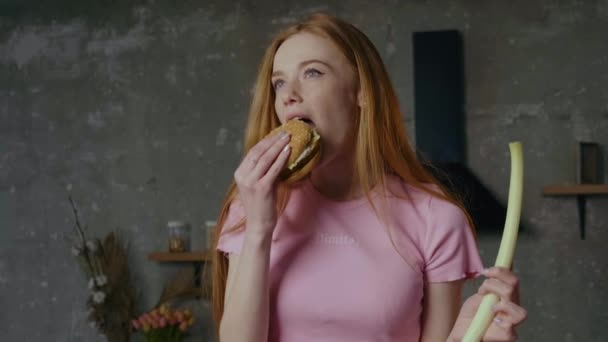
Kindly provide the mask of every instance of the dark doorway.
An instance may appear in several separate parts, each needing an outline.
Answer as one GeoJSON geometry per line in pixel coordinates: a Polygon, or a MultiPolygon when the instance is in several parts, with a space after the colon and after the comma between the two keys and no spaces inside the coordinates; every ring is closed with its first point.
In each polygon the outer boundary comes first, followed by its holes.
{"type": "Polygon", "coordinates": [[[454,30],[419,32],[413,34],[414,54],[415,141],[420,157],[435,176],[454,193],[462,199],[475,224],[478,234],[491,233],[502,233],[506,212],[505,206],[497,200],[493,193],[487,189],[467,166],[466,150],[465,89],[463,43],[461,32],[454,30]]]}

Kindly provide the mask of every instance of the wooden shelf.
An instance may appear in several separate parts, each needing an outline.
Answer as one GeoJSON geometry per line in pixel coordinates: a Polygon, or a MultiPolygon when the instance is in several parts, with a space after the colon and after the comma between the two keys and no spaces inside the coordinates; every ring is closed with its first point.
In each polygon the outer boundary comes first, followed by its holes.
{"type": "Polygon", "coordinates": [[[580,233],[581,239],[585,239],[586,207],[586,197],[596,195],[608,195],[608,184],[562,184],[560,185],[548,185],[543,188],[543,195],[548,196],[576,196],[578,212],[580,233]]]}
{"type": "Polygon", "coordinates": [[[148,259],[161,262],[203,262],[211,260],[211,253],[208,251],[196,251],[192,252],[186,252],[182,253],[172,252],[155,252],[148,254],[148,259]]]}
{"type": "Polygon", "coordinates": [[[554,196],[592,195],[608,194],[608,184],[563,184],[559,185],[548,185],[543,188],[543,195],[554,196]]]}

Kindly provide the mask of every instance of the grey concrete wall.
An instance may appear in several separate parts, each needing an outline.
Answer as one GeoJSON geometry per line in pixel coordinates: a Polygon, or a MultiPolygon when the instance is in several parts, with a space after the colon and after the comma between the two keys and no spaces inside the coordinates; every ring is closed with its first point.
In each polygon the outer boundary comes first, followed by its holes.
{"type": "MultiPolygon", "coordinates": [[[[72,194],[91,233],[100,235],[118,227],[130,241],[133,273],[142,291],[140,310],[152,304],[160,292],[161,283],[181,266],[165,266],[146,260],[146,253],[165,248],[165,225],[169,219],[184,219],[199,229],[205,220],[213,219],[240,155],[241,136],[253,78],[263,50],[273,32],[305,14],[321,9],[339,15],[362,28],[378,46],[392,75],[412,136],[413,108],[411,33],[418,30],[461,29],[465,41],[468,159],[472,171],[506,204],[509,174],[508,141],[521,140],[524,144],[526,167],[524,222],[528,228],[520,237],[515,263],[522,282],[523,300],[531,315],[520,331],[522,341],[603,341],[608,340],[607,241],[608,198],[591,198],[588,204],[588,238],[579,241],[575,199],[542,197],[540,188],[547,184],[575,180],[574,148],[577,140],[594,140],[607,147],[608,141],[608,1],[380,1],[255,2],[135,1],[62,1],[39,5],[35,1],[1,0],[0,5],[0,305],[0,341],[103,341],[85,321],[86,284],[64,241],[73,224],[67,197],[72,194]]],[[[486,266],[493,263],[500,236],[480,236],[480,249],[486,266]]],[[[204,303],[199,308],[199,323],[192,341],[209,339],[208,310],[204,303]]]]}

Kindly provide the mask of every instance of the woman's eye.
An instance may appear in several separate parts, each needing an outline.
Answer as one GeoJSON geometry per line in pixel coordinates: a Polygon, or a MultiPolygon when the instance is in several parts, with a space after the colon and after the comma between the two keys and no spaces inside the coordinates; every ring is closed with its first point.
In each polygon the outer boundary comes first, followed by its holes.
{"type": "Polygon", "coordinates": [[[316,69],[312,68],[308,68],[310,69],[306,69],[305,74],[306,77],[317,77],[321,75],[322,75],[322,73],[316,69]]]}
{"type": "Polygon", "coordinates": [[[280,80],[275,80],[272,85],[275,90],[279,88],[283,85],[284,81],[279,79],[280,80]]]}

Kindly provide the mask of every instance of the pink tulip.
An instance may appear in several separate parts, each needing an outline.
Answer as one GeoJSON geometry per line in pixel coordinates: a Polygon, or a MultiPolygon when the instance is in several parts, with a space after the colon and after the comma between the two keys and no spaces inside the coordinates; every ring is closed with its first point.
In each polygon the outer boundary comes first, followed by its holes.
{"type": "Polygon", "coordinates": [[[137,319],[133,319],[135,320],[132,320],[132,325],[134,329],[139,330],[141,326],[141,325],[137,319]]]}
{"type": "Polygon", "coordinates": [[[161,328],[162,328],[166,327],[167,323],[168,323],[166,318],[162,317],[163,318],[160,318],[159,324],[161,328]]]}
{"type": "Polygon", "coordinates": [[[147,323],[151,322],[151,318],[149,314],[148,313],[144,313],[141,317],[142,320],[144,320],[144,322],[149,322],[147,323]]]}
{"type": "Polygon", "coordinates": [[[184,320],[184,316],[183,312],[179,311],[177,311],[176,314],[177,319],[179,322],[183,322],[184,320]]]}
{"type": "Polygon", "coordinates": [[[186,331],[188,327],[187,322],[183,321],[185,322],[181,322],[181,324],[179,326],[180,331],[184,332],[186,331]]]}

